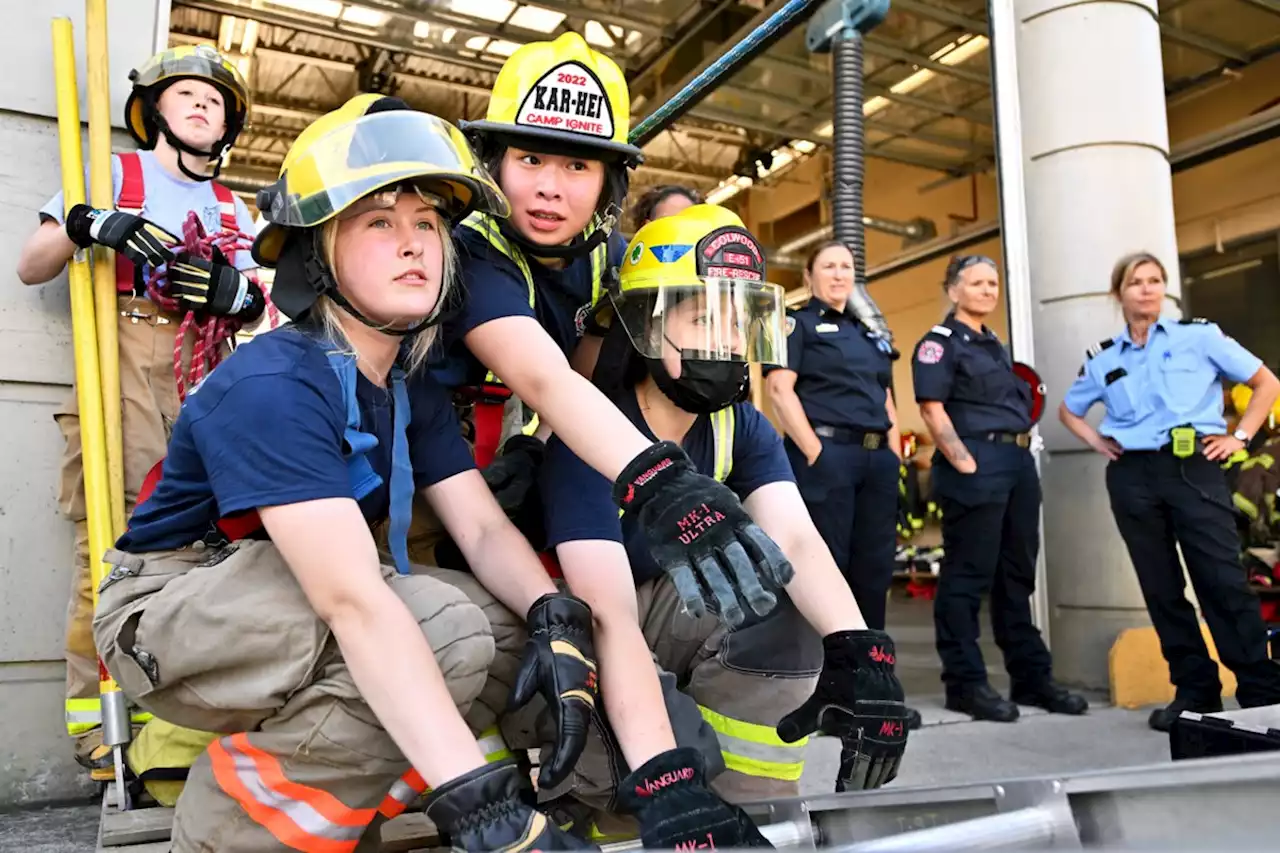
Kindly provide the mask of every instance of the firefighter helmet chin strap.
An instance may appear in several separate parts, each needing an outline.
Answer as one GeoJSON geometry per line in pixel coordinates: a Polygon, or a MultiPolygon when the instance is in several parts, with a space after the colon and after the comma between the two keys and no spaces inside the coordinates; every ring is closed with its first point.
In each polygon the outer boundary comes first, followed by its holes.
{"type": "Polygon", "coordinates": [[[421,321],[404,329],[396,329],[368,318],[353,305],[340,291],[327,265],[322,260],[319,229],[315,229],[312,247],[305,260],[303,266],[307,282],[313,288],[317,295],[326,295],[339,305],[342,309],[368,327],[387,334],[399,337],[410,337],[442,322],[449,313],[440,310],[444,289],[442,285],[429,314],[421,321]]]}
{"type": "Polygon", "coordinates": [[[528,239],[513,226],[508,219],[500,220],[499,229],[506,238],[517,245],[530,257],[556,259],[575,259],[589,255],[593,250],[608,239],[620,218],[621,209],[614,203],[610,203],[603,217],[596,217],[598,224],[594,231],[587,238],[577,234],[568,244],[548,246],[537,243],[528,239]]]}
{"type": "MultiPolygon", "coordinates": [[[[214,180],[219,176],[223,158],[232,143],[224,136],[215,147],[214,151],[203,151],[182,141],[170,128],[158,109],[153,106],[152,111],[157,128],[163,135],[169,145],[176,149],[178,153],[177,160],[178,166],[182,173],[194,181],[205,182],[214,180]],[[213,162],[214,168],[212,174],[201,174],[190,169],[184,164],[183,153],[205,158],[213,162]]],[[[228,136],[232,132],[228,128],[228,136]]]]}

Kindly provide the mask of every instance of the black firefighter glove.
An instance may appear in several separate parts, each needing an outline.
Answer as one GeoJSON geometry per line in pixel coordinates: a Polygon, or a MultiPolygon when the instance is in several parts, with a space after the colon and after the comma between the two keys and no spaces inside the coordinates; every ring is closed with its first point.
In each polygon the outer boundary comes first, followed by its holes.
{"type": "Polygon", "coordinates": [[[536,437],[520,434],[511,437],[504,443],[500,452],[481,473],[500,506],[509,517],[523,506],[531,490],[536,489],[538,472],[545,455],[545,445],[536,437]]]}
{"type": "Polygon", "coordinates": [[[425,810],[427,816],[448,835],[453,849],[471,851],[588,850],[599,849],[562,830],[541,812],[532,808],[521,800],[522,773],[513,759],[506,759],[477,769],[444,784],[430,793],[425,810]]]}
{"type": "Polygon", "coordinates": [[[538,691],[542,694],[556,727],[556,740],[552,756],[540,769],[538,784],[541,789],[553,788],[565,780],[586,746],[590,723],[598,692],[598,681],[592,632],[592,611],[586,603],[567,593],[551,593],[540,597],[531,607],[526,621],[529,635],[521,668],[517,674],[509,705],[514,710],[527,704],[538,691]]]}
{"type": "Polygon", "coordinates": [[[659,754],[623,779],[617,787],[617,800],[621,810],[635,815],[639,823],[643,847],[652,850],[671,850],[773,848],[742,809],[727,803],[709,789],[705,779],[705,761],[700,751],[690,747],[682,747],[659,754]]]}
{"type": "Polygon", "coordinates": [[[76,204],[67,212],[65,227],[68,237],[82,249],[97,244],[119,252],[140,269],[144,266],[158,267],[173,260],[174,254],[170,247],[180,242],[177,238],[142,217],[116,210],[96,209],[84,204],[76,204]]]}
{"type": "Polygon", "coordinates": [[[894,673],[895,654],[893,640],[885,632],[870,630],[836,632],[823,638],[824,663],[815,692],[800,708],[784,717],[777,727],[777,733],[784,742],[792,743],[815,731],[842,739],[842,751],[836,790],[842,792],[877,788],[896,778],[907,740],[907,713],[902,686],[894,673]]]}
{"type": "Polygon", "coordinates": [[[789,582],[795,571],[780,549],[746,513],[734,492],[712,478],[699,474],[683,450],[673,442],[665,441],[652,446],[629,463],[613,486],[613,498],[628,516],[633,516],[645,534],[655,560],[669,577],[688,612],[695,617],[705,614],[708,603],[730,628],[743,624],[745,617],[739,596],[760,616],[768,614],[776,606],[776,592],[789,582]]]}
{"type": "Polygon", "coordinates": [[[265,307],[265,299],[259,286],[226,261],[220,253],[215,252],[214,260],[206,260],[181,250],[167,270],[170,295],[177,299],[185,309],[225,317],[234,317],[243,323],[252,323],[261,316],[265,307]]]}

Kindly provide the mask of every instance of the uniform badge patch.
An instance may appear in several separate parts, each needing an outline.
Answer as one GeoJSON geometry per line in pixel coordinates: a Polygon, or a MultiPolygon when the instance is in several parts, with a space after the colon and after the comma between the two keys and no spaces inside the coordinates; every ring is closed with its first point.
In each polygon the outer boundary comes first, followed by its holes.
{"type": "Polygon", "coordinates": [[[917,357],[920,362],[924,364],[938,364],[942,359],[945,351],[943,345],[936,341],[926,340],[921,342],[917,353],[917,357]]]}
{"type": "Polygon", "coordinates": [[[794,316],[787,316],[785,321],[786,325],[785,327],[787,336],[789,336],[795,331],[797,324],[794,316]]]}
{"type": "Polygon", "coordinates": [[[643,255],[645,245],[642,243],[636,243],[629,256],[629,260],[632,265],[637,265],[643,255]]]}

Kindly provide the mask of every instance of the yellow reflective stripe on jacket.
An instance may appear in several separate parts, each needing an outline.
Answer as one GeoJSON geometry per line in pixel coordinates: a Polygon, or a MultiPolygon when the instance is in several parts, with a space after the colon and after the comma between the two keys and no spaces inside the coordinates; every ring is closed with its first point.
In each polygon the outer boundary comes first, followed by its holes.
{"type": "Polygon", "coordinates": [[[494,763],[514,757],[497,727],[493,727],[482,732],[477,738],[477,742],[485,759],[486,763],[494,763]]]}
{"type": "Polygon", "coordinates": [[[1256,521],[1259,514],[1257,505],[1238,492],[1234,492],[1232,496],[1234,505],[1251,520],[1256,521]]]}
{"type": "Polygon", "coordinates": [[[716,733],[727,768],[745,775],[787,781],[800,780],[804,767],[804,749],[808,742],[807,736],[792,744],[781,741],[774,726],[756,724],[734,719],[700,705],[699,709],[704,719],[716,733]]]}
{"type": "MultiPolygon", "coordinates": [[[[70,736],[78,736],[101,726],[101,706],[100,699],[95,697],[84,699],[66,699],[64,709],[66,728],[70,736]]],[[[138,725],[144,724],[151,719],[153,715],[147,712],[135,709],[131,714],[130,718],[132,723],[138,725]]]]}
{"type": "Polygon", "coordinates": [[[713,434],[714,456],[714,478],[719,482],[724,483],[732,471],[734,450],[735,432],[735,415],[734,410],[731,406],[711,414],[713,434]]]}

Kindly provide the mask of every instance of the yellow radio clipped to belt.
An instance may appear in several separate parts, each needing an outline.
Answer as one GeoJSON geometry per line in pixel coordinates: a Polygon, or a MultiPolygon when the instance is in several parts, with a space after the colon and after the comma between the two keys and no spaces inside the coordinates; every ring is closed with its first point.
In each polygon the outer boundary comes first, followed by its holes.
{"type": "Polygon", "coordinates": [[[1170,435],[1173,455],[1177,458],[1183,459],[1193,456],[1197,450],[1197,436],[1195,428],[1191,426],[1180,426],[1172,429],[1170,435]]]}

